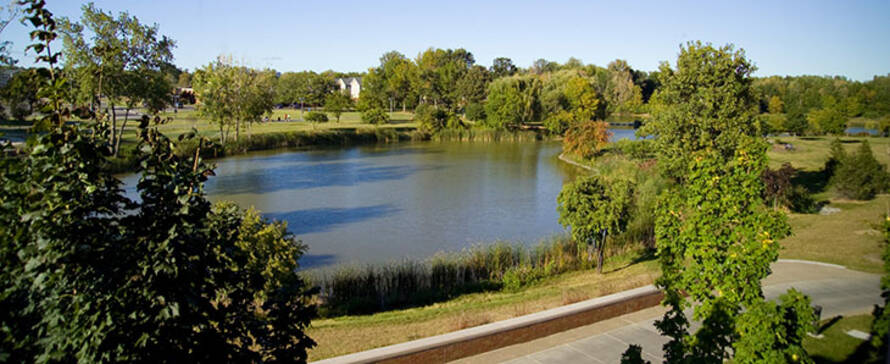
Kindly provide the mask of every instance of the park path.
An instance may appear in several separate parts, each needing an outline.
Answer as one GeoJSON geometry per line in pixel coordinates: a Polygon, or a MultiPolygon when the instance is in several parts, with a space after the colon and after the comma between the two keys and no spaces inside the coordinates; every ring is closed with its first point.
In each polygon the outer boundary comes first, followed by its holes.
{"type": "MultiPolygon", "coordinates": [[[[660,336],[654,326],[654,321],[662,316],[665,310],[660,306],[647,309],[524,343],[511,346],[459,360],[453,363],[486,364],[506,362],[512,364],[619,363],[621,355],[631,343],[642,346],[645,359],[658,363],[662,362],[662,346],[666,340],[660,336]]],[[[822,320],[837,316],[870,313],[874,305],[882,303],[880,295],[880,276],[846,269],[837,265],[790,260],[782,260],[772,265],[772,274],[763,281],[765,297],[773,300],[789,289],[794,288],[809,296],[814,304],[822,307],[822,320]]]]}

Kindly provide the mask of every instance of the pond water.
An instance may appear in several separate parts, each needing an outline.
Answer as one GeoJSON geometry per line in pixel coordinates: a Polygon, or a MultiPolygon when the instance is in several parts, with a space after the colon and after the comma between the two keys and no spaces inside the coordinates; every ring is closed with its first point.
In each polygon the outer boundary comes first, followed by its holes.
{"type": "MultiPolygon", "coordinates": [[[[287,221],[289,229],[310,248],[301,261],[302,267],[315,267],[341,263],[372,263],[408,258],[426,258],[440,251],[457,251],[475,244],[487,244],[499,240],[532,244],[565,230],[557,223],[556,198],[563,184],[574,179],[582,171],[557,159],[562,147],[558,142],[494,143],[421,142],[389,145],[375,145],[305,151],[264,151],[217,160],[216,176],[209,179],[204,188],[211,200],[231,200],[243,207],[254,206],[270,218],[287,221]]],[[[131,197],[135,196],[136,174],[124,177],[125,187],[131,197]]],[[[613,139],[634,138],[633,129],[613,129],[613,139]]]]}

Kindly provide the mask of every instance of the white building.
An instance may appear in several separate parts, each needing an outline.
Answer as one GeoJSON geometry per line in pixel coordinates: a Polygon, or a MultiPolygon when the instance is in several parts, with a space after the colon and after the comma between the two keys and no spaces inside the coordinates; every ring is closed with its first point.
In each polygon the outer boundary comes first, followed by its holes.
{"type": "Polygon", "coordinates": [[[358,99],[361,91],[361,77],[350,77],[346,78],[341,78],[335,79],[341,91],[345,90],[350,95],[352,99],[358,99]]]}

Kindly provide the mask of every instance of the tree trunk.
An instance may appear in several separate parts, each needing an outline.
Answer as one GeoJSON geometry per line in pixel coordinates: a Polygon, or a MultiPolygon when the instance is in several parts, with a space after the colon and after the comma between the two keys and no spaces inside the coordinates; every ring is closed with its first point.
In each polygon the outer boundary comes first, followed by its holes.
{"type": "Polygon", "coordinates": [[[117,130],[115,106],[113,102],[108,105],[110,105],[111,111],[110,113],[112,121],[111,134],[112,152],[116,157],[116,151],[114,146],[116,142],[120,137],[117,133],[117,130]]]}
{"type": "Polygon", "coordinates": [[[604,249],[601,247],[595,250],[597,250],[597,272],[598,274],[602,274],[603,265],[604,261],[604,249]]]}
{"type": "Polygon", "coordinates": [[[235,135],[235,140],[236,144],[239,140],[240,134],[240,127],[241,123],[240,118],[238,121],[237,119],[235,126],[236,126],[235,135]]]}
{"type": "Polygon", "coordinates": [[[126,109],[125,117],[120,129],[117,140],[114,141],[113,154],[113,156],[117,157],[119,153],[120,148],[120,144],[124,130],[128,120],[128,117],[130,109],[126,109]]]}

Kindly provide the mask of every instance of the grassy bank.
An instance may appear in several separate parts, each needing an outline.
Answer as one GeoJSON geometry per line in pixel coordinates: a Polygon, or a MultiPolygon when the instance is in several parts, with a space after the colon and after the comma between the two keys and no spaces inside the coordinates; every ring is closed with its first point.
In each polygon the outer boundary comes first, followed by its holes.
{"type": "Polygon", "coordinates": [[[658,277],[657,263],[647,255],[636,252],[628,252],[607,259],[604,274],[598,274],[589,269],[574,271],[546,278],[517,291],[503,290],[465,294],[450,300],[421,307],[366,315],[346,316],[314,320],[308,333],[319,345],[310,351],[310,360],[317,360],[436,335],[523,315],[650,284],[658,277]]]}
{"type": "MultiPolygon", "coordinates": [[[[464,294],[498,290],[517,291],[542,280],[568,272],[593,268],[593,261],[587,259],[587,254],[566,235],[543,240],[538,245],[530,247],[524,245],[499,242],[490,245],[472,247],[459,252],[438,254],[424,261],[409,260],[387,264],[352,266],[341,266],[305,272],[304,276],[312,285],[321,287],[321,316],[333,316],[371,313],[432,304],[454,298],[464,294]]],[[[643,248],[638,244],[620,244],[621,237],[617,237],[607,253],[611,256],[643,248]]]]}

